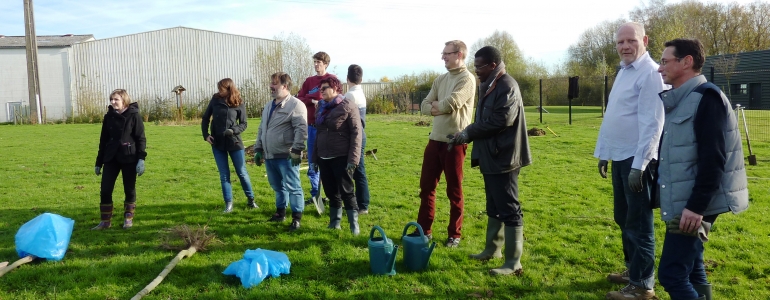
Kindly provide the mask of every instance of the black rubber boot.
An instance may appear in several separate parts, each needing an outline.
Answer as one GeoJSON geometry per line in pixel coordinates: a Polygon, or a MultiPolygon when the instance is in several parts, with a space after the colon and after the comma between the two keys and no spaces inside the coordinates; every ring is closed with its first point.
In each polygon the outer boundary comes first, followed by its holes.
{"type": "Polygon", "coordinates": [[[693,285],[693,287],[698,294],[698,295],[703,297],[699,298],[699,299],[712,300],[712,285],[710,284],[706,284],[704,285],[693,285]]]}
{"type": "Polygon", "coordinates": [[[274,222],[283,222],[285,219],[286,208],[282,208],[280,209],[276,209],[276,213],[267,221],[274,222]]]}
{"type": "Polygon", "coordinates": [[[334,208],[336,207],[330,207],[329,212],[330,221],[329,224],[327,228],[332,229],[341,229],[340,222],[341,224],[342,210],[344,210],[340,207],[334,208]]]}
{"type": "Polygon", "coordinates": [[[488,216],[488,223],[487,228],[485,249],[481,253],[468,255],[470,258],[478,260],[485,261],[494,258],[501,258],[502,256],[501,250],[505,239],[503,227],[503,223],[497,219],[488,216]]]}
{"type": "Polygon", "coordinates": [[[291,232],[298,230],[300,227],[300,221],[302,217],[302,212],[293,212],[292,215],[292,223],[290,224],[289,231],[293,231],[291,232]]]}
{"type": "Polygon", "coordinates": [[[352,210],[346,210],[347,214],[348,220],[350,227],[351,232],[353,236],[357,236],[361,233],[360,232],[358,221],[358,211],[354,209],[352,210]]]}

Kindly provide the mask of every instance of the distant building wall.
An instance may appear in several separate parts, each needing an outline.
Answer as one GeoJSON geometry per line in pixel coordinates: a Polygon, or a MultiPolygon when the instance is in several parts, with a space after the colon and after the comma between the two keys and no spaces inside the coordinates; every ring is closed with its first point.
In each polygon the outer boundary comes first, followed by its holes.
{"type": "MultiPolygon", "coordinates": [[[[46,119],[61,119],[71,114],[72,100],[70,89],[69,62],[70,47],[46,47],[38,49],[38,62],[40,86],[40,96],[46,119]]],[[[25,48],[0,48],[0,122],[10,122],[8,107],[8,103],[20,102],[26,107],[29,103],[26,52],[25,48]]]]}
{"type": "Polygon", "coordinates": [[[170,101],[176,103],[172,89],[179,84],[188,90],[183,94],[184,105],[195,105],[209,99],[217,90],[216,83],[223,78],[231,78],[241,90],[244,101],[252,111],[261,110],[265,102],[270,101],[268,85],[269,75],[281,69],[280,42],[249,37],[181,27],[172,28],[80,43],[73,46],[72,90],[75,97],[75,113],[80,113],[93,106],[107,106],[109,92],[118,88],[126,89],[134,101],[170,101]]]}

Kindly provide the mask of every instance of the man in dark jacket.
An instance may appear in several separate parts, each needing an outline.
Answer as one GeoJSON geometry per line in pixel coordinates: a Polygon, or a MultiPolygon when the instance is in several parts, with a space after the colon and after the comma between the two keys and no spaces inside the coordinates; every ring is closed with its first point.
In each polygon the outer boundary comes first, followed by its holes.
{"type": "Polygon", "coordinates": [[[476,52],[474,61],[475,71],[482,82],[479,87],[479,99],[474,122],[452,137],[451,144],[475,143],[471,155],[471,167],[479,166],[484,178],[488,221],[485,250],[469,257],[482,261],[501,257],[501,247],[505,244],[505,263],[500,267],[489,271],[493,275],[519,275],[522,271],[520,260],[523,250],[523,215],[518,197],[518,177],[521,167],[531,164],[531,157],[527,135],[523,104],[518,84],[505,70],[500,51],[492,46],[485,46],[476,52]]]}

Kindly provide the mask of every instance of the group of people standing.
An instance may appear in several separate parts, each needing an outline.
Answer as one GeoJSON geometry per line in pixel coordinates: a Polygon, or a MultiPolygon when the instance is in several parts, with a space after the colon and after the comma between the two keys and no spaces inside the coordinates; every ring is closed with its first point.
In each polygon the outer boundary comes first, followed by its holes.
{"type": "MultiPolygon", "coordinates": [[[[615,36],[621,67],[613,86],[595,150],[600,175],[607,179],[609,162],[614,194],[614,219],[621,229],[625,271],[608,275],[607,280],[627,286],[607,294],[606,299],[653,299],[655,252],[653,209],[658,208],[667,228],[659,269],[659,280],[673,299],[712,299],[703,262],[703,246],[718,215],[729,211],[738,213],[748,208],[748,190],[739,129],[728,98],[700,73],[706,58],[702,44],[697,40],[677,39],[667,42],[659,65],[646,52],[648,39],[641,24],[630,22],[619,27],[615,36]]],[[[474,74],[464,64],[469,51],[461,40],[448,41],[440,54],[448,72],[437,77],[421,106],[422,113],[433,116],[432,130],[424,152],[420,181],[420,206],[417,219],[425,234],[432,239],[436,205],[436,188],[443,172],[450,209],[446,247],[460,246],[464,204],[462,187],[463,169],[468,143],[474,142],[470,167],[478,167],[483,175],[488,219],[484,249],[470,258],[483,261],[504,257],[503,265],[489,271],[494,275],[520,275],[523,269],[520,261],[523,251],[523,214],[518,195],[518,176],[521,168],[532,163],[521,94],[516,80],[506,72],[501,52],[493,46],[482,47],[473,55],[474,74]],[[478,102],[474,101],[478,87],[478,102]]],[[[291,206],[291,231],[299,229],[305,204],[324,206],[319,190],[319,181],[329,201],[329,229],[339,229],[344,210],[353,235],[359,235],[358,216],[369,211],[369,193],[364,164],[366,100],[360,88],[363,72],[360,66],[350,65],[347,76],[348,92],[343,95],[340,79],[326,72],[330,59],[327,53],[319,52],[313,56],[316,75],[306,79],[296,97],[291,95],[292,78],[282,71],[271,75],[271,100],[264,108],[257,136],[254,160],[259,167],[264,163],[270,185],[276,194],[276,211],[268,221],[284,222],[287,207],[291,206]],[[307,153],[311,198],[305,203],[298,170],[303,152],[307,153]]],[[[124,228],[131,228],[135,204],[135,179],[144,172],[145,145],[144,130],[137,106],[123,89],[110,94],[110,106],[104,120],[95,172],[104,171],[101,195],[102,222],[94,229],[108,229],[113,209],[111,195],[118,172],[122,172],[126,191],[124,228]]],[[[228,155],[232,161],[251,209],[257,206],[245,166],[244,147],[240,135],[246,128],[246,114],[242,100],[231,79],[223,79],[203,116],[202,134],[211,147],[218,167],[226,212],[233,210],[228,155]]]]}
{"type": "Polygon", "coordinates": [[[615,35],[617,51],[621,59],[621,67],[610,94],[606,113],[600,129],[594,155],[599,159],[598,168],[601,177],[607,178],[608,161],[612,161],[611,171],[614,199],[614,219],[621,229],[625,270],[607,275],[608,281],[626,285],[621,290],[607,293],[606,299],[654,299],[655,240],[652,211],[658,207],[667,229],[658,268],[658,280],[673,300],[712,299],[712,291],[703,262],[704,244],[709,238],[709,232],[718,215],[730,211],[737,214],[748,208],[748,186],[738,125],[729,100],[716,85],[709,83],[701,73],[705,60],[704,47],[697,39],[676,39],[666,42],[659,65],[650,57],[646,49],[648,41],[643,25],[631,22],[619,27],[615,35]]]}

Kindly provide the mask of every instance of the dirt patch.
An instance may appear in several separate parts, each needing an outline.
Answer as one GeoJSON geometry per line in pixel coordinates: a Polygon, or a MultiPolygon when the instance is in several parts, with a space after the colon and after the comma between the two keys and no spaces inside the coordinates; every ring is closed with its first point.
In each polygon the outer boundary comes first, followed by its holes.
{"type": "Polygon", "coordinates": [[[418,126],[427,127],[431,126],[431,123],[426,121],[422,121],[422,120],[417,122],[413,125],[418,126]]]}
{"type": "Polygon", "coordinates": [[[528,130],[527,129],[528,136],[542,136],[546,135],[546,134],[545,130],[537,128],[538,127],[534,127],[528,130]]]}
{"type": "MultiPolygon", "coordinates": [[[[255,153],[254,148],[255,144],[251,144],[253,145],[246,146],[245,149],[245,156],[248,158],[253,158],[255,153]]],[[[251,159],[248,160],[251,161],[251,159]]]]}

